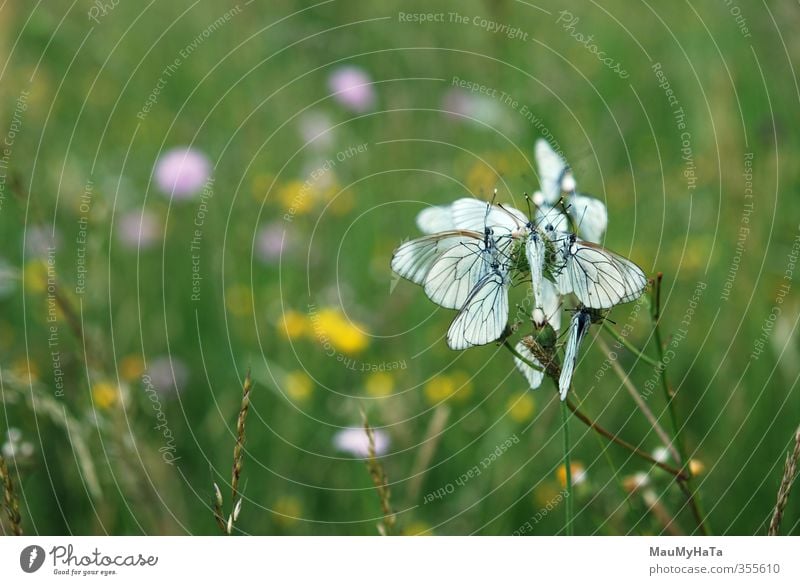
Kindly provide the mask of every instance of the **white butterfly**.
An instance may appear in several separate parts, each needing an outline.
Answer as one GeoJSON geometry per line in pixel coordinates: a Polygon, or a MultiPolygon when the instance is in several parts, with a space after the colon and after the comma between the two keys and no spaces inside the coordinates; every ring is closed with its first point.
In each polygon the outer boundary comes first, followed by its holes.
{"type": "Polygon", "coordinates": [[[553,150],[549,143],[545,140],[540,138],[535,142],[535,157],[540,177],[541,189],[538,206],[547,208],[555,206],[563,194],[567,194],[564,202],[568,205],[567,210],[578,228],[578,232],[585,240],[596,243],[600,241],[607,228],[608,220],[606,206],[598,199],[578,193],[575,179],[569,166],[564,158],[553,150]]]}
{"type": "Polygon", "coordinates": [[[530,362],[537,366],[540,369],[536,369],[515,356],[514,361],[517,368],[523,375],[526,379],[531,389],[536,390],[541,384],[544,377],[543,367],[523,341],[519,341],[515,347],[516,351],[530,362]]]}
{"type": "Polygon", "coordinates": [[[573,193],[568,199],[569,205],[568,212],[573,218],[578,228],[580,235],[586,240],[590,242],[596,243],[600,242],[606,230],[608,223],[608,218],[606,206],[602,202],[595,198],[586,196],[578,193],[573,193]]]}
{"type": "Polygon", "coordinates": [[[426,234],[434,234],[440,232],[461,229],[483,232],[486,226],[495,228],[499,235],[507,235],[525,227],[528,222],[527,217],[520,211],[509,206],[498,206],[479,199],[471,198],[461,198],[448,205],[438,205],[429,207],[423,210],[417,215],[416,222],[419,229],[426,234]]]}
{"type": "Polygon", "coordinates": [[[513,225],[516,229],[519,218],[501,208],[477,200],[463,199],[445,208],[428,211],[417,221],[424,227],[439,222],[449,214],[455,226],[483,226],[483,233],[467,229],[458,229],[426,236],[403,244],[396,250],[391,263],[392,269],[401,276],[423,286],[426,293],[432,301],[444,307],[460,309],[448,332],[448,345],[455,350],[492,342],[503,334],[508,321],[508,287],[510,283],[507,266],[509,250],[513,243],[511,235],[496,237],[493,231],[513,225]],[[490,227],[489,221],[503,222],[500,228],[490,227]]]}
{"type": "Polygon", "coordinates": [[[535,310],[543,310],[543,293],[544,271],[546,252],[546,247],[545,236],[536,229],[532,229],[527,239],[525,249],[526,254],[531,275],[532,287],[535,304],[535,310]]]}
{"type": "Polygon", "coordinates": [[[428,235],[447,231],[455,230],[456,226],[453,221],[450,205],[435,205],[422,210],[416,217],[416,223],[421,232],[428,235]]]}
{"type": "Polygon", "coordinates": [[[508,290],[510,279],[506,268],[502,265],[494,264],[491,269],[476,285],[469,295],[461,310],[452,323],[447,333],[447,343],[452,350],[462,350],[473,346],[486,344],[496,340],[501,337],[507,325],[508,319],[508,290]]]}
{"type": "Polygon", "coordinates": [[[569,327],[569,335],[567,341],[563,363],[559,380],[559,392],[561,401],[565,400],[572,381],[573,374],[577,361],[579,347],[583,339],[587,333],[592,322],[592,315],[590,311],[584,307],[580,307],[574,314],[569,327]]]}
{"type": "Polygon", "coordinates": [[[422,284],[426,293],[432,301],[446,308],[461,309],[470,293],[486,274],[490,272],[493,264],[506,264],[509,258],[514,236],[518,231],[525,228],[527,221],[522,213],[512,208],[505,208],[472,198],[462,198],[449,205],[435,206],[424,209],[417,217],[417,224],[422,231],[438,230],[442,228],[452,229],[404,244],[396,251],[391,267],[400,275],[418,284],[422,284]]]}
{"type": "Polygon", "coordinates": [[[560,294],[574,293],[581,303],[587,307],[598,309],[608,309],[617,304],[633,301],[641,295],[647,283],[646,277],[640,268],[629,260],[593,243],[582,241],[573,234],[563,233],[558,236],[556,268],[556,287],[560,294]]]}
{"type": "Polygon", "coordinates": [[[537,302],[537,306],[532,313],[532,320],[540,327],[547,323],[557,332],[560,330],[561,320],[561,299],[555,285],[549,280],[545,278],[542,282],[541,289],[541,302],[537,302]]]}
{"type": "MultiPolygon", "coordinates": [[[[534,153],[540,180],[541,194],[543,198],[542,204],[553,206],[559,201],[564,190],[564,181],[571,172],[564,158],[554,151],[550,144],[544,138],[540,138],[535,142],[534,153]]],[[[568,184],[570,179],[566,179],[568,184]]]]}
{"type": "Polygon", "coordinates": [[[450,348],[457,350],[489,343],[501,337],[506,328],[508,320],[508,289],[511,282],[508,270],[514,239],[527,230],[528,218],[518,210],[495,205],[471,198],[461,198],[449,206],[453,223],[458,229],[473,230],[483,229],[484,239],[478,250],[469,245],[456,246],[445,252],[431,267],[425,282],[425,291],[432,300],[443,306],[461,309],[448,330],[447,341],[450,348]]]}
{"type": "Polygon", "coordinates": [[[416,284],[424,284],[432,266],[447,250],[460,245],[475,245],[483,240],[483,234],[477,231],[465,230],[452,230],[425,236],[403,243],[395,250],[391,262],[391,269],[400,276],[416,284]]]}
{"type": "Polygon", "coordinates": [[[493,266],[503,264],[507,259],[509,249],[513,242],[508,238],[495,238],[493,228],[487,226],[484,230],[484,237],[482,241],[461,243],[447,250],[432,264],[424,282],[424,291],[432,301],[446,308],[461,309],[475,287],[491,271],[493,266]]]}
{"type": "Polygon", "coordinates": [[[491,227],[497,237],[515,237],[525,230],[530,220],[521,211],[509,206],[494,205],[478,199],[470,198],[461,198],[452,203],[450,207],[454,225],[458,228],[479,231],[483,231],[486,226],[491,227]]]}
{"type": "Polygon", "coordinates": [[[565,216],[555,208],[538,207],[537,212],[537,223],[539,227],[529,224],[529,232],[525,250],[531,274],[532,288],[535,302],[532,318],[536,325],[541,327],[548,321],[556,332],[560,327],[560,309],[561,303],[558,291],[553,283],[544,276],[545,266],[553,273],[552,259],[548,260],[548,244],[560,245],[559,234],[568,227],[568,222],[565,216]]]}
{"type": "Polygon", "coordinates": [[[569,220],[558,208],[540,204],[536,210],[536,219],[538,225],[550,231],[568,231],[570,227],[569,220]]]}

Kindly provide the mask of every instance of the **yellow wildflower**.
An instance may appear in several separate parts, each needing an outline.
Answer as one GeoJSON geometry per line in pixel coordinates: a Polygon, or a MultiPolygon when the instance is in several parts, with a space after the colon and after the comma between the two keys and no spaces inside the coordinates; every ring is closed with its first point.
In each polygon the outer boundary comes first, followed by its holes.
{"type": "Polygon", "coordinates": [[[284,527],[290,526],[296,523],[300,519],[302,512],[302,506],[300,502],[297,498],[290,496],[285,496],[278,499],[273,506],[273,512],[276,523],[284,527]]]}
{"type": "Polygon", "coordinates": [[[385,372],[376,372],[369,375],[366,380],[365,385],[366,393],[371,396],[376,397],[382,397],[392,395],[394,388],[394,380],[392,376],[385,372]]]}
{"type": "Polygon", "coordinates": [[[300,370],[296,370],[287,374],[284,381],[286,395],[293,400],[300,402],[307,400],[311,396],[313,389],[313,382],[309,376],[304,372],[300,370]]]}
{"type": "Polygon", "coordinates": [[[281,187],[278,191],[278,199],[285,210],[295,214],[304,214],[311,210],[315,194],[310,186],[300,180],[292,181],[281,187]]]}
{"type": "Polygon", "coordinates": [[[39,260],[32,260],[25,265],[24,272],[25,289],[34,293],[41,293],[45,291],[47,287],[47,266],[45,261],[39,260]]]}
{"type": "Polygon", "coordinates": [[[535,411],[535,402],[533,397],[529,391],[522,391],[510,397],[508,403],[509,414],[512,420],[519,423],[527,422],[531,420],[535,411]]]}
{"type": "Polygon", "coordinates": [[[308,321],[304,315],[294,310],[288,310],[283,315],[283,317],[279,326],[279,330],[287,339],[295,339],[305,334],[308,330],[308,321]]]}
{"type": "Polygon", "coordinates": [[[108,409],[116,403],[119,397],[119,391],[118,387],[110,382],[103,381],[93,385],[92,390],[92,397],[95,407],[102,410],[108,409]]]}
{"type": "Polygon", "coordinates": [[[126,356],[120,361],[119,368],[120,376],[125,380],[132,381],[140,377],[144,371],[144,364],[142,358],[134,354],[126,356]]]}
{"type": "MultiPolygon", "coordinates": [[[[586,481],[586,472],[584,467],[581,462],[574,461],[570,463],[572,485],[575,486],[582,484],[586,481]]],[[[563,464],[558,467],[555,474],[557,480],[562,487],[562,488],[566,488],[566,468],[563,464]]]]}
{"type": "Polygon", "coordinates": [[[362,351],[369,345],[369,339],[362,326],[351,321],[336,308],[325,308],[316,313],[312,314],[311,319],[318,341],[324,345],[330,344],[337,350],[347,354],[354,354],[362,351]]]}
{"type": "Polygon", "coordinates": [[[689,470],[693,476],[701,475],[705,470],[705,466],[700,460],[694,459],[690,459],[689,464],[689,470]]]}
{"type": "Polygon", "coordinates": [[[419,521],[412,521],[404,528],[403,533],[406,536],[432,536],[433,534],[431,526],[423,522],[419,521]]]}
{"type": "Polygon", "coordinates": [[[432,404],[436,404],[445,400],[452,396],[456,389],[455,383],[450,376],[442,375],[436,375],[425,384],[424,391],[427,400],[432,404]]]}
{"type": "Polygon", "coordinates": [[[472,389],[472,384],[469,379],[468,375],[462,372],[456,372],[450,375],[436,375],[425,384],[424,391],[426,397],[431,404],[436,404],[450,398],[460,401],[464,401],[471,395],[472,389]]]}

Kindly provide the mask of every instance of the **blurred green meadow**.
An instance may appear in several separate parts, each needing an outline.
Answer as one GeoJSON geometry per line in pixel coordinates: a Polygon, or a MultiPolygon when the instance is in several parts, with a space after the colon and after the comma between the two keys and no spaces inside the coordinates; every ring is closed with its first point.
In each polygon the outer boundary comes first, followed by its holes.
{"type": "MultiPolygon", "coordinates": [[[[232,457],[244,377],[249,368],[253,381],[240,488],[244,500],[235,533],[294,535],[376,534],[382,507],[356,439],[336,433],[362,424],[362,411],[388,446],[378,460],[388,479],[398,534],[558,534],[564,532],[562,442],[557,393],[550,381],[531,392],[505,349],[494,344],[461,352],[449,351],[443,337],[455,313],[432,305],[419,287],[393,276],[388,264],[395,246],[418,235],[414,216],[426,206],[470,196],[524,206],[523,194],[538,189],[532,146],[542,136],[565,152],[583,190],[605,201],[610,217],[604,245],[635,260],[651,276],[663,272],[661,332],[671,350],[667,369],[705,512],[717,534],[765,534],[794,431],[800,421],[797,262],[800,237],[798,79],[800,10],[794,2],[578,3],[491,1],[458,3],[329,1],[312,6],[301,2],[79,2],[71,3],[5,3],[0,10],[0,242],[0,441],[16,487],[26,534],[217,534],[212,506],[216,481],[229,514],[232,457]],[[187,146],[207,160],[209,180],[189,195],[170,197],[154,170],[166,152],[187,146]],[[343,75],[366,80],[336,94],[343,75]]],[[[693,534],[698,528],[671,477],[570,420],[577,534],[693,534]]],[[[574,388],[583,411],[649,454],[663,445],[625,388],[598,340],[614,349],[614,338],[594,326],[583,348],[574,388]]],[[[616,361],[664,427],[670,429],[664,398],[651,367],[623,348],[615,348],[616,361]]],[[[616,307],[609,317],[619,330],[631,322],[630,342],[655,355],[647,304],[616,307]]],[[[784,514],[782,533],[800,535],[800,497],[793,497],[784,514]]],[[[512,302],[522,302],[525,286],[512,289],[512,302]]]]}

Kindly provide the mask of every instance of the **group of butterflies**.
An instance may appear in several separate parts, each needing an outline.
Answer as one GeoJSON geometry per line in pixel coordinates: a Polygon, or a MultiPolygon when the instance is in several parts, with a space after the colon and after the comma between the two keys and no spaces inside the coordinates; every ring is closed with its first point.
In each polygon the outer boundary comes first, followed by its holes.
{"type": "MultiPolygon", "coordinates": [[[[504,336],[509,318],[508,289],[518,274],[530,274],[534,303],[532,319],[537,326],[548,324],[557,332],[560,328],[562,297],[573,293],[579,302],[571,320],[559,384],[561,399],[565,399],[570,386],[580,344],[599,311],[637,299],[646,287],[647,280],[642,270],[631,261],[598,245],[608,223],[606,207],[600,200],[579,193],[572,171],[562,156],[555,152],[547,141],[538,139],[534,151],[542,187],[532,197],[535,210],[527,215],[517,209],[472,198],[461,198],[449,205],[431,206],[419,213],[416,223],[425,236],[403,243],[394,253],[390,266],[397,275],[423,287],[430,300],[442,307],[459,310],[447,333],[449,348],[460,350],[493,342],[504,336]]],[[[516,357],[516,364],[533,389],[541,385],[543,373],[516,357]]],[[[541,366],[524,342],[519,342],[515,350],[529,362],[541,366]]]]}

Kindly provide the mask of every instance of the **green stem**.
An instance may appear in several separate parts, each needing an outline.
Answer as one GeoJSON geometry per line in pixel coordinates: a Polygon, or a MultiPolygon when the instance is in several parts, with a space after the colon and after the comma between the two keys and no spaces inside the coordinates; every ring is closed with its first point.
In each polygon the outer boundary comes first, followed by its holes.
{"type": "Polygon", "coordinates": [[[503,344],[514,356],[533,369],[539,372],[544,372],[543,368],[534,364],[528,359],[522,355],[517,351],[515,347],[510,344],[507,339],[503,340],[503,344]]]}
{"type": "Polygon", "coordinates": [[[675,438],[675,444],[681,459],[679,463],[682,467],[684,479],[678,483],[684,492],[699,529],[703,535],[710,535],[711,531],[700,503],[699,494],[694,488],[692,472],[679,422],[675,400],[675,394],[669,382],[664,360],[664,349],[660,329],[660,300],[661,284],[663,277],[663,273],[658,273],[655,279],[653,295],[654,301],[652,314],[653,328],[653,337],[656,348],[658,363],[657,367],[675,438]]]}
{"type": "Polygon", "coordinates": [[[577,407],[569,398],[566,401],[567,406],[577,418],[597,433],[629,451],[633,454],[666,471],[679,480],[683,480],[687,477],[684,472],[669,465],[658,461],[650,455],[628,442],[612,433],[594,421],[577,408],[577,407]]]}
{"type": "Polygon", "coordinates": [[[566,533],[568,537],[574,535],[573,522],[574,515],[573,508],[573,491],[571,467],[570,456],[570,442],[568,426],[568,422],[569,412],[566,404],[563,400],[560,406],[562,422],[564,442],[564,455],[565,479],[567,494],[565,505],[566,513],[566,533]]]}
{"type": "MultiPolygon", "coordinates": [[[[600,425],[584,413],[568,398],[564,403],[580,421],[600,435],[653,465],[658,467],[669,473],[679,480],[687,478],[684,472],[669,465],[658,461],[647,453],[639,449],[600,425]]],[[[513,355],[529,366],[540,371],[540,369],[523,356],[512,346],[505,340],[504,344],[513,355]]],[[[557,388],[558,380],[558,373],[554,372],[551,376],[554,380],[557,388]]]]}
{"type": "Polygon", "coordinates": [[[682,437],[681,428],[679,424],[674,399],[674,393],[669,384],[664,361],[663,346],[659,327],[657,321],[654,325],[654,334],[653,336],[659,361],[656,366],[659,372],[662,388],[669,413],[672,429],[676,439],[675,444],[681,459],[680,463],[688,468],[686,457],[686,453],[682,437]]]}
{"type": "Polygon", "coordinates": [[[642,361],[653,367],[660,367],[659,363],[645,354],[620,334],[612,327],[608,323],[608,321],[604,320],[602,325],[603,329],[610,333],[613,338],[638,357],[642,361]]]}
{"type": "Polygon", "coordinates": [[[625,488],[622,481],[622,474],[614,462],[612,457],[599,436],[596,433],[594,436],[603,455],[612,472],[612,476],[627,507],[633,525],[636,525],[639,536],[643,536],[642,530],[638,525],[638,517],[632,501],[631,494],[625,488]]]}

